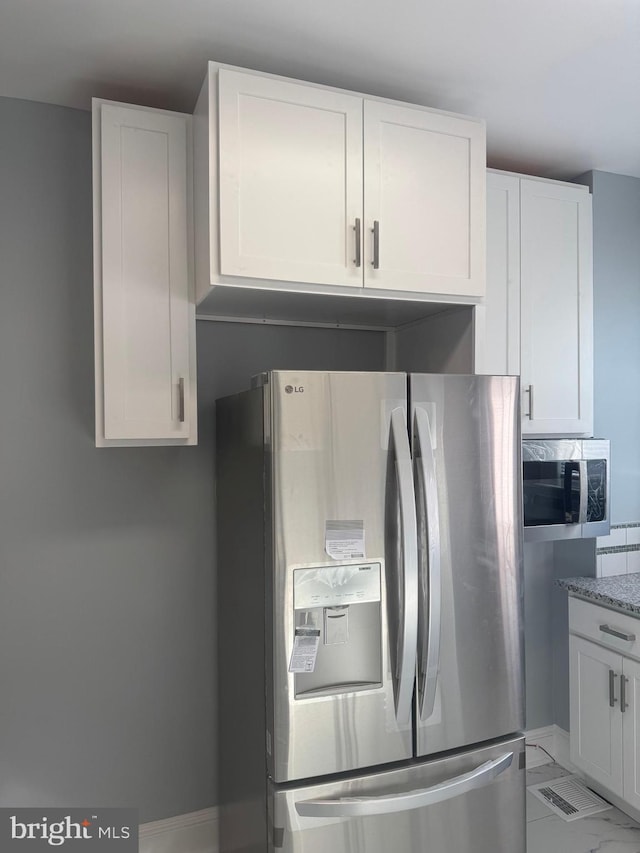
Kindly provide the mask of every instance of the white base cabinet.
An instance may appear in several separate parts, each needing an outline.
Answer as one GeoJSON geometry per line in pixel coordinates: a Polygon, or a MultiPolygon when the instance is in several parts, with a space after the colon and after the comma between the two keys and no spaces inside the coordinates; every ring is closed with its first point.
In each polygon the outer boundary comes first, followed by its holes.
{"type": "Polygon", "coordinates": [[[360,294],[370,288],[376,296],[406,293],[413,298],[474,303],[485,293],[485,124],[478,120],[251,71],[211,63],[194,115],[197,300],[202,301],[216,285],[323,293],[360,294]]]}
{"type": "Polygon", "coordinates": [[[605,791],[616,796],[622,807],[627,806],[636,814],[640,812],[640,744],[638,732],[640,724],[640,662],[630,655],[639,655],[640,620],[582,601],[570,598],[570,761],[605,791]]]}
{"type": "Polygon", "coordinates": [[[96,401],[96,446],[195,444],[197,439],[195,351],[195,304],[192,288],[191,205],[191,116],[97,100],[93,101],[94,238],[94,290],[96,401]]]}
{"type": "Polygon", "coordinates": [[[476,372],[520,374],[522,398],[522,433],[529,436],[593,435],[593,318],[591,197],[586,187],[489,170],[487,174],[487,292],[484,305],[477,309],[479,330],[476,349],[476,372]]]}

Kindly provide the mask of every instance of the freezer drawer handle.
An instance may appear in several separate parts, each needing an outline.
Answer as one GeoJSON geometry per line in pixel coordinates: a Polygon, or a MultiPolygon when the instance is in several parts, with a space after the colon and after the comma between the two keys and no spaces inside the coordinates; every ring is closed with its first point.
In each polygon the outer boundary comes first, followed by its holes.
{"type": "Polygon", "coordinates": [[[514,756],[514,752],[509,752],[496,759],[486,762],[469,772],[431,787],[399,794],[390,794],[377,797],[348,797],[337,799],[309,800],[296,802],[296,810],[299,815],[307,817],[359,817],[394,813],[427,807],[458,796],[488,784],[510,766],[514,756]]]}

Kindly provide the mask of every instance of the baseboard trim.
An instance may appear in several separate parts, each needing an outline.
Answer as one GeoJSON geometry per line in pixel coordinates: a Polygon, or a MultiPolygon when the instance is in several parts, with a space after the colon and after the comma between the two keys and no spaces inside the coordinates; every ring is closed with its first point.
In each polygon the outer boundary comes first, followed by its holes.
{"type": "Polygon", "coordinates": [[[219,812],[215,806],[207,809],[140,825],[139,833],[139,853],[218,853],[218,836],[219,812]]]}
{"type": "Polygon", "coordinates": [[[531,730],[525,732],[527,747],[527,767],[530,768],[549,763],[553,760],[571,772],[577,772],[575,767],[570,763],[570,747],[569,732],[554,724],[549,726],[531,730]],[[535,749],[534,744],[544,749],[535,749]]]}

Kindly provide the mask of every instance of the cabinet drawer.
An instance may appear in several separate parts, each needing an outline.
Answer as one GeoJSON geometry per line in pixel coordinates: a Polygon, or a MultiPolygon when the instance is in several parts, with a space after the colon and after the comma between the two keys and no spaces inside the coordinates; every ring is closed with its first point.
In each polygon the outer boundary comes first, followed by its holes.
{"type": "Polygon", "coordinates": [[[634,657],[640,659],[640,620],[628,615],[572,597],[569,597],[569,629],[571,633],[578,634],[599,644],[615,650],[627,656],[634,657]]]}

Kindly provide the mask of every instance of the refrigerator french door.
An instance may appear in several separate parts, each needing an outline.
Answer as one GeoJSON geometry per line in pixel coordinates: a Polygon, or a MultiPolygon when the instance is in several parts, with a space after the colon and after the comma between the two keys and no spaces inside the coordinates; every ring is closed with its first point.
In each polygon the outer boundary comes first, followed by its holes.
{"type": "Polygon", "coordinates": [[[523,740],[512,737],[523,725],[520,575],[521,571],[518,404],[517,382],[512,378],[272,371],[252,390],[217,403],[217,455],[221,850],[315,850],[327,845],[338,853],[377,850],[372,839],[393,833],[399,853],[419,850],[421,833],[443,840],[429,848],[435,853],[484,851],[478,819],[499,807],[500,815],[485,848],[500,853],[524,851],[523,740]],[[441,825],[442,820],[468,826],[468,841],[453,835],[441,825]]]}

